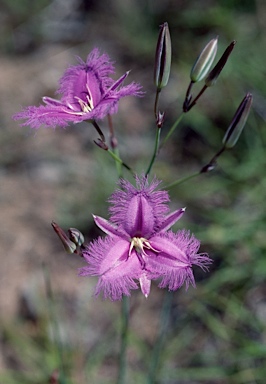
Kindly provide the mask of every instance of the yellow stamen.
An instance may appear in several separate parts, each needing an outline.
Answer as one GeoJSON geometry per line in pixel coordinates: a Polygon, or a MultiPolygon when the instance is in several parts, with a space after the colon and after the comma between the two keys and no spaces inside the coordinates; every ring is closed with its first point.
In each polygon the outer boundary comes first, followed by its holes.
{"type": "Polygon", "coordinates": [[[155,252],[159,253],[160,251],[153,248],[147,239],[146,239],[142,237],[141,238],[137,237],[133,237],[131,241],[129,252],[129,257],[131,254],[134,247],[135,249],[138,254],[147,256],[146,252],[145,252],[144,248],[149,249],[155,252]]]}
{"type": "Polygon", "coordinates": [[[92,109],[94,109],[94,105],[92,96],[89,88],[87,84],[86,83],[87,93],[86,97],[87,103],[79,97],[75,96],[76,101],[77,100],[80,105],[82,112],[87,113],[87,112],[91,112],[92,109]]]}

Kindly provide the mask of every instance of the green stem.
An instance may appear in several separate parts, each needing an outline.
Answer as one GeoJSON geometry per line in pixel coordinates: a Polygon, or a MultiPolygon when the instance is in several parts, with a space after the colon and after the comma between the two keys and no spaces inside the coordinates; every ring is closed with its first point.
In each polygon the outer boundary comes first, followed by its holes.
{"type": "Polygon", "coordinates": [[[156,380],[159,366],[159,362],[163,349],[163,347],[167,331],[169,327],[169,322],[172,304],[173,298],[173,292],[166,291],[165,294],[162,306],[160,320],[160,327],[157,339],[155,343],[154,347],[152,351],[150,368],[148,377],[147,384],[154,384],[156,380]]]}
{"type": "Polygon", "coordinates": [[[205,91],[208,87],[205,85],[204,85],[200,92],[198,94],[194,99],[195,100],[192,100],[188,107],[186,112],[187,112],[194,106],[205,91]]]}
{"type": "Polygon", "coordinates": [[[203,172],[199,171],[195,173],[185,177],[177,180],[166,186],[165,185],[165,189],[169,189],[178,185],[182,184],[182,183],[187,181],[195,177],[200,175],[203,172]]]}
{"type": "Polygon", "coordinates": [[[158,127],[156,131],[155,145],[153,155],[147,170],[145,174],[147,177],[150,172],[154,163],[155,160],[158,153],[159,144],[160,142],[160,138],[161,128],[158,127]]]}
{"type": "Polygon", "coordinates": [[[160,150],[166,142],[170,137],[178,125],[181,121],[185,114],[186,113],[182,112],[179,117],[175,122],[170,129],[168,133],[162,142],[160,146],[160,150]]]}
{"type": "Polygon", "coordinates": [[[53,294],[51,282],[49,273],[46,266],[44,264],[43,266],[45,285],[46,295],[48,300],[47,307],[49,313],[49,317],[52,324],[53,337],[54,341],[57,351],[60,369],[59,370],[60,374],[59,381],[60,384],[67,384],[67,382],[65,372],[65,367],[63,355],[63,349],[62,342],[60,337],[60,333],[59,322],[58,324],[55,308],[54,296],[53,294]]]}
{"type": "Polygon", "coordinates": [[[219,156],[226,150],[225,146],[224,146],[216,153],[208,164],[201,168],[201,170],[195,173],[185,177],[177,180],[166,186],[164,187],[167,189],[169,189],[176,186],[181,184],[195,177],[201,175],[199,174],[207,173],[213,170],[216,164],[216,161],[219,156]]]}
{"type": "Polygon", "coordinates": [[[120,347],[119,364],[119,370],[117,384],[125,384],[126,382],[125,378],[126,374],[126,354],[128,342],[129,317],[129,311],[130,307],[129,302],[129,297],[125,296],[123,296],[122,303],[122,311],[121,316],[122,320],[121,333],[121,343],[120,347]]]}
{"type": "Polygon", "coordinates": [[[195,173],[185,177],[177,180],[166,186],[164,187],[167,189],[169,189],[189,180],[195,177],[201,175],[199,174],[207,173],[211,171],[215,168],[217,158],[225,151],[226,147],[224,145],[213,157],[208,164],[201,168],[201,170],[195,173]]]}
{"type": "MultiPolygon", "coordinates": [[[[121,159],[121,162],[117,161],[116,162],[116,168],[118,176],[120,179],[122,176],[122,169],[123,163],[121,159]]],[[[116,157],[120,159],[119,151],[117,147],[115,148],[114,148],[112,153],[114,153],[116,157]]],[[[126,167],[128,167],[127,164],[126,167]]],[[[131,170],[130,170],[131,172],[133,171],[131,170]]]]}
{"type": "Polygon", "coordinates": [[[118,163],[129,171],[134,175],[135,175],[135,173],[127,164],[123,162],[121,158],[119,156],[109,149],[107,151],[112,158],[118,163]]]}
{"type": "Polygon", "coordinates": [[[154,107],[154,111],[155,119],[157,119],[157,112],[159,97],[161,90],[162,89],[158,88],[157,87],[155,100],[154,107]]]}

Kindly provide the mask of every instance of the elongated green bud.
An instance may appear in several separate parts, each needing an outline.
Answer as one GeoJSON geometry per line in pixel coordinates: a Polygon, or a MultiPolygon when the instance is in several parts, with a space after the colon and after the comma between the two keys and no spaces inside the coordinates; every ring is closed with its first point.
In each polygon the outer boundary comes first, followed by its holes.
{"type": "Polygon", "coordinates": [[[226,63],[236,43],[236,42],[234,39],[226,49],[221,57],[217,63],[208,75],[205,80],[205,83],[207,87],[213,86],[216,83],[217,79],[226,63]]]}
{"type": "Polygon", "coordinates": [[[228,149],[233,148],[236,143],[245,125],[247,119],[249,115],[252,102],[253,98],[251,93],[247,93],[246,95],[241,102],[233,118],[231,123],[226,132],[222,141],[224,145],[225,148],[228,149]]]}
{"type": "Polygon", "coordinates": [[[171,64],[171,58],[172,54],[170,34],[167,21],[160,26],[160,31],[157,44],[155,57],[154,78],[154,82],[157,88],[161,89],[167,85],[169,79],[171,64]]]}
{"type": "Polygon", "coordinates": [[[190,76],[192,82],[198,82],[204,78],[207,74],[215,58],[217,50],[218,40],[218,35],[217,37],[211,40],[204,48],[201,52],[193,66],[191,71],[190,76]]]}

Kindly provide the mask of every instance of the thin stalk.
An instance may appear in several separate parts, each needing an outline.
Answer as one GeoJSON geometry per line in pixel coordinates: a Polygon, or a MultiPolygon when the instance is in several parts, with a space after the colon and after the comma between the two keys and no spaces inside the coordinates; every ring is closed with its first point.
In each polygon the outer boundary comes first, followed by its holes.
{"type": "Polygon", "coordinates": [[[200,173],[206,173],[211,171],[215,168],[217,164],[217,160],[218,158],[226,149],[225,144],[213,157],[208,164],[205,165],[200,171],[200,173]]]}
{"type": "Polygon", "coordinates": [[[105,137],[102,131],[101,130],[101,129],[98,124],[97,124],[95,120],[92,120],[91,122],[94,127],[100,136],[102,142],[105,143],[105,137]]]}
{"type": "Polygon", "coordinates": [[[165,144],[172,134],[178,125],[181,121],[185,114],[186,113],[182,112],[179,117],[175,122],[170,129],[168,133],[162,142],[160,146],[160,150],[162,148],[164,144],[165,144]]]}
{"type": "Polygon", "coordinates": [[[191,95],[191,90],[194,84],[194,82],[190,81],[190,83],[187,90],[186,95],[186,99],[189,99],[191,95]]]}
{"type": "Polygon", "coordinates": [[[167,189],[169,189],[176,186],[181,184],[193,178],[202,174],[203,173],[207,173],[211,171],[215,168],[217,159],[226,149],[226,147],[224,145],[213,157],[208,164],[207,164],[201,168],[201,170],[195,173],[185,177],[177,180],[166,186],[164,187],[167,189]]]}
{"type": "Polygon", "coordinates": [[[152,351],[150,368],[148,376],[147,384],[153,384],[155,383],[158,371],[160,358],[163,351],[163,347],[168,329],[169,327],[169,323],[173,298],[173,292],[166,291],[165,294],[162,306],[160,320],[160,327],[156,342],[152,351]]]}
{"type": "Polygon", "coordinates": [[[189,85],[186,93],[185,100],[183,104],[183,111],[186,112],[188,111],[189,104],[192,98],[191,91],[192,88],[194,84],[195,83],[191,81],[189,85]]]}
{"type": "Polygon", "coordinates": [[[198,100],[208,87],[205,84],[203,87],[196,97],[191,102],[187,108],[187,111],[185,112],[187,112],[195,105],[198,100]]]}
{"type": "Polygon", "coordinates": [[[214,156],[208,164],[208,165],[212,165],[215,164],[216,161],[219,156],[225,151],[226,147],[224,145],[214,156]]]}
{"type": "Polygon", "coordinates": [[[195,177],[200,175],[201,173],[201,171],[199,171],[195,173],[185,177],[177,180],[173,182],[172,183],[165,186],[165,189],[169,189],[176,186],[181,184],[195,177]]]}
{"type": "Polygon", "coordinates": [[[112,149],[113,149],[117,146],[114,130],[113,125],[112,118],[110,114],[107,115],[109,129],[110,135],[110,141],[112,149]]]}
{"type": "MultiPolygon", "coordinates": [[[[113,152],[119,159],[120,157],[119,155],[118,142],[115,136],[115,133],[112,120],[112,117],[109,113],[107,116],[110,135],[110,144],[113,152]]],[[[122,177],[122,165],[120,162],[116,161],[116,168],[119,178],[122,177]]]]}
{"type": "Polygon", "coordinates": [[[156,93],[154,107],[154,111],[155,119],[157,119],[157,113],[158,105],[159,97],[161,90],[160,88],[157,88],[156,93]]]}
{"type": "Polygon", "coordinates": [[[115,153],[109,149],[107,151],[112,158],[122,166],[125,168],[134,175],[135,175],[135,173],[127,164],[123,162],[121,158],[115,153]]]}
{"type": "Polygon", "coordinates": [[[122,303],[122,311],[121,316],[122,320],[121,331],[121,339],[119,361],[119,368],[117,384],[125,384],[126,382],[125,378],[126,376],[126,354],[128,342],[129,319],[129,310],[130,308],[129,297],[125,296],[123,296],[122,303]]]}
{"type": "MultiPolygon", "coordinates": [[[[127,165],[122,162],[116,161],[116,168],[118,176],[120,179],[122,176],[122,166],[126,167],[131,173],[134,173],[127,165]]],[[[119,158],[120,158],[119,151],[118,147],[117,147],[113,149],[113,153],[119,158]]]]}
{"type": "Polygon", "coordinates": [[[147,170],[145,174],[147,177],[150,172],[155,161],[156,157],[157,156],[159,147],[160,139],[161,128],[158,127],[156,131],[156,134],[155,143],[153,155],[147,170]]]}
{"type": "Polygon", "coordinates": [[[45,284],[46,295],[48,300],[47,307],[49,313],[49,317],[52,325],[53,337],[57,352],[58,356],[59,364],[59,370],[60,374],[59,381],[60,384],[67,384],[67,381],[65,373],[65,367],[63,355],[63,349],[62,342],[60,336],[60,331],[59,324],[57,318],[55,309],[55,305],[51,282],[49,273],[45,265],[43,265],[44,276],[45,284]]]}

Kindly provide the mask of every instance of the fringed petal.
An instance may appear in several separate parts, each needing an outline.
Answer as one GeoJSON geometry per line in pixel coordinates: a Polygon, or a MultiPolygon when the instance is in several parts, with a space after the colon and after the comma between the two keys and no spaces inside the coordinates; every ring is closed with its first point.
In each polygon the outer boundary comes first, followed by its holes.
{"type": "Polygon", "coordinates": [[[195,237],[190,235],[188,231],[183,230],[176,233],[170,232],[155,236],[149,240],[152,247],[159,251],[155,253],[150,250],[146,251],[149,256],[146,260],[148,273],[148,277],[152,279],[162,278],[159,287],[163,288],[167,287],[171,290],[175,290],[182,286],[185,282],[187,289],[189,285],[195,286],[195,282],[192,269],[193,264],[200,267],[204,270],[207,270],[211,261],[206,254],[197,254],[200,243],[195,237]]]}
{"type": "Polygon", "coordinates": [[[136,181],[137,187],[135,187],[130,183],[124,180],[120,181],[121,189],[116,190],[108,201],[113,205],[110,209],[111,217],[111,221],[121,224],[127,232],[133,236],[139,236],[149,238],[160,227],[164,220],[165,215],[168,211],[168,207],[166,203],[169,201],[169,194],[165,191],[155,191],[159,183],[155,178],[149,185],[146,177],[142,176],[141,178],[137,178],[136,181]]]}
{"type": "Polygon", "coordinates": [[[175,211],[166,216],[165,219],[161,225],[158,229],[156,233],[165,232],[171,228],[183,215],[185,211],[185,208],[181,208],[181,209],[175,211]]]}
{"type": "Polygon", "coordinates": [[[121,228],[107,220],[99,216],[93,215],[94,220],[97,226],[104,232],[108,235],[112,237],[119,236],[121,237],[129,240],[129,237],[127,233],[121,228]]]}
{"type": "Polygon", "coordinates": [[[130,294],[130,289],[137,289],[138,286],[134,280],[139,278],[141,271],[141,267],[137,257],[129,256],[129,242],[122,239],[114,238],[108,237],[104,239],[100,238],[89,245],[83,253],[83,255],[89,265],[80,269],[79,275],[84,276],[100,276],[95,291],[96,296],[102,292],[104,298],[109,298],[112,300],[120,300],[123,294],[127,296],[130,294]]]}
{"type": "Polygon", "coordinates": [[[65,107],[60,105],[56,106],[49,105],[36,107],[37,106],[30,106],[18,113],[13,116],[13,120],[18,120],[22,119],[27,120],[23,123],[19,125],[24,126],[29,126],[32,128],[37,129],[41,126],[50,127],[54,128],[57,126],[66,127],[70,121],[74,122],[78,122],[82,121],[82,118],[73,114],[70,114],[65,111],[65,107]]]}

